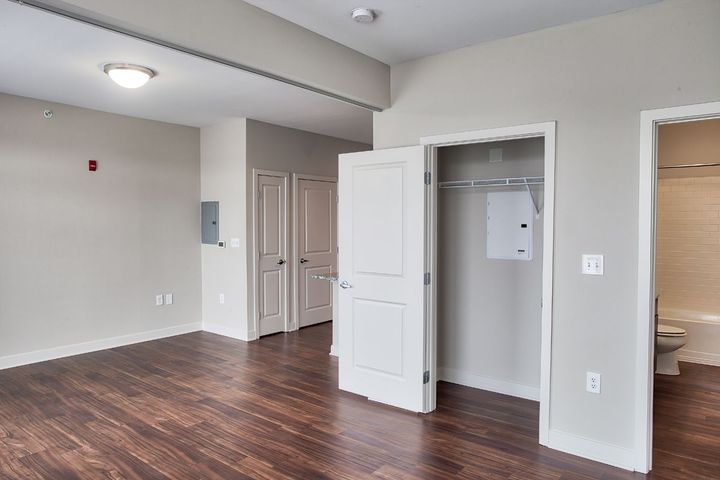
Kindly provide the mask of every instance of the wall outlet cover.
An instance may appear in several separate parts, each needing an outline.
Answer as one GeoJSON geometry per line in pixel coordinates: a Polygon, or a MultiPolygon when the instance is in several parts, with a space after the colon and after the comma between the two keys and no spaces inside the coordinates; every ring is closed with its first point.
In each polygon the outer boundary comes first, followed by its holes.
{"type": "Polygon", "coordinates": [[[586,372],[586,391],[592,393],[597,394],[601,394],[601,374],[593,372],[586,372]]]}
{"type": "Polygon", "coordinates": [[[586,275],[604,275],[604,255],[594,254],[582,254],[582,273],[586,275]]]}

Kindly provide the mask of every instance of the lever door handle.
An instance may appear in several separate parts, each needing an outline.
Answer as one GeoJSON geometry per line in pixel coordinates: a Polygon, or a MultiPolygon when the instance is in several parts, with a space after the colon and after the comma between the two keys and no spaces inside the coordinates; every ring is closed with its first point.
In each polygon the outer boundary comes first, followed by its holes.
{"type": "Polygon", "coordinates": [[[310,261],[304,258],[301,258],[300,261],[301,264],[307,263],[310,261]]]}
{"type": "Polygon", "coordinates": [[[341,288],[345,289],[352,288],[352,285],[347,282],[348,281],[343,280],[339,285],[341,288]]]}
{"type": "Polygon", "coordinates": [[[279,259],[277,263],[277,265],[282,265],[286,263],[287,262],[283,259],[279,259]]]}

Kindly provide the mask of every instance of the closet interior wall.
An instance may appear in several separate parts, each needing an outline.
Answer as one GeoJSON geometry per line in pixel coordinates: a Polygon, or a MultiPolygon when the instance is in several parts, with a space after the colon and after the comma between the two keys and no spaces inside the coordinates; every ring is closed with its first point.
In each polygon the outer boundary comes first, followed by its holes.
{"type": "MultiPolygon", "coordinates": [[[[524,191],[524,187],[438,189],[438,379],[535,399],[539,398],[541,330],[543,207],[543,185],[531,186],[541,214],[534,221],[533,242],[533,259],[529,261],[488,259],[486,255],[487,193],[493,191],[524,191]]],[[[540,176],[544,174],[544,138],[530,138],[520,140],[442,147],[438,149],[438,181],[540,176]],[[490,149],[502,148],[502,162],[490,163],[490,149]]]]}

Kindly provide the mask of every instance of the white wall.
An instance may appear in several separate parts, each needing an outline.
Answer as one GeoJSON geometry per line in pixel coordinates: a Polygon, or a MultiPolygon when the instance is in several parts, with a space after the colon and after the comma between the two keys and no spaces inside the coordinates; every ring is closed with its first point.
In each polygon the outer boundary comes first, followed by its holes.
{"type": "Polygon", "coordinates": [[[200,329],[199,196],[199,130],[29,99],[0,94],[0,295],[0,367],[110,346],[142,338],[200,329]],[[155,294],[174,293],[174,306],[155,307],[155,294]],[[98,160],[98,171],[88,172],[88,159],[98,160]],[[54,110],[52,120],[43,119],[43,108],[54,110]],[[86,342],[95,342],[79,347],[67,347],[86,342]]]}
{"type": "Polygon", "coordinates": [[[246,168],[246,119],[233,119],[201,129],[201,191],[202,201],[219,201],[219,239],[226,242],[226,248],[203,244],[201,248],[202,254],[202,265],[203,329],[243,340],[248,340],[247,317],[247,295],[248,285],[246,279],[247,260],[245,246],[246,230],[251,229],[246,220],[246,192],[245,188],[246,168]],[[231,248],[231,238],[241,239],[241,248],[231,248]],[[224,294],[224,304],[219,303],[219,294],[224,294]]]}
{"type": "Polygon", "coordinates": [[[551,399],[551,438],[565,438],[565,447],[627,466],[632,462],[634,431],[637,289],[639,115],[643,109],[720,100],[720,3],[716,0],[670,0],[631,11],[466,48],[392,67],[392,108],[374,115],[374,148],[419,144],[420,136],[557,120],[556,206],[551,399]],[[604,278],[580,275],[581,253],[603,253],[606,261],[604,278]],[[585,371],[602,372],[603,388],[601,396],[585,392],[585,371]]]}
{"type": "Polygon", "coordinates": [[[383,108],[389,106],[389,66],[240,0],[122,0],[45,0],[49,4],[165,41],[223,58],[383,108]]]}
{"type": "MultiPolygon", "coordinates": [[[[438,365],[441,379],[504,392],[539,399],[540,372],[543,215],[534,221],[533,240],[533,260],[527,261],[488,259],[486,254],[487,234],[487,192],[501,189],[439,189],[438,214],[438,365]]],[[[506,142],[497,142],[438,148],[438,181],[534,176],[543,176],[544,144],[542,137],[506,142]],[[490,148],[503,148],[503,162],[488,163],[490,148]]],[[[536,200],[542,209],[543,187],[532,187],[536,200]]]]}

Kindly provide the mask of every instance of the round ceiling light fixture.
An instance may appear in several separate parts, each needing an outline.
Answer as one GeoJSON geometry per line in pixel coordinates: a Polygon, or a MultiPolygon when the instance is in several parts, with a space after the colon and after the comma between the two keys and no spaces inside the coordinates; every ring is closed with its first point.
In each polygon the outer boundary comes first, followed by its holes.
{"type": "Polygon", "coordinates": [[[353,8],[351,15],[353,20],[359,23],[369,23],[373,22],[376,16],[375,12],[371,9],[363,7],[359,7],[354,9],[353,8]]]}
{"type": "Polygon", "coordinates": [[[133,89],[138,88],[144,85],[152,78],[156,76],[156,72],[147,67],[137,65],[122,63],[108,63],[103,66],[103,71],[117,84],[125,88],[133,89]]]}

